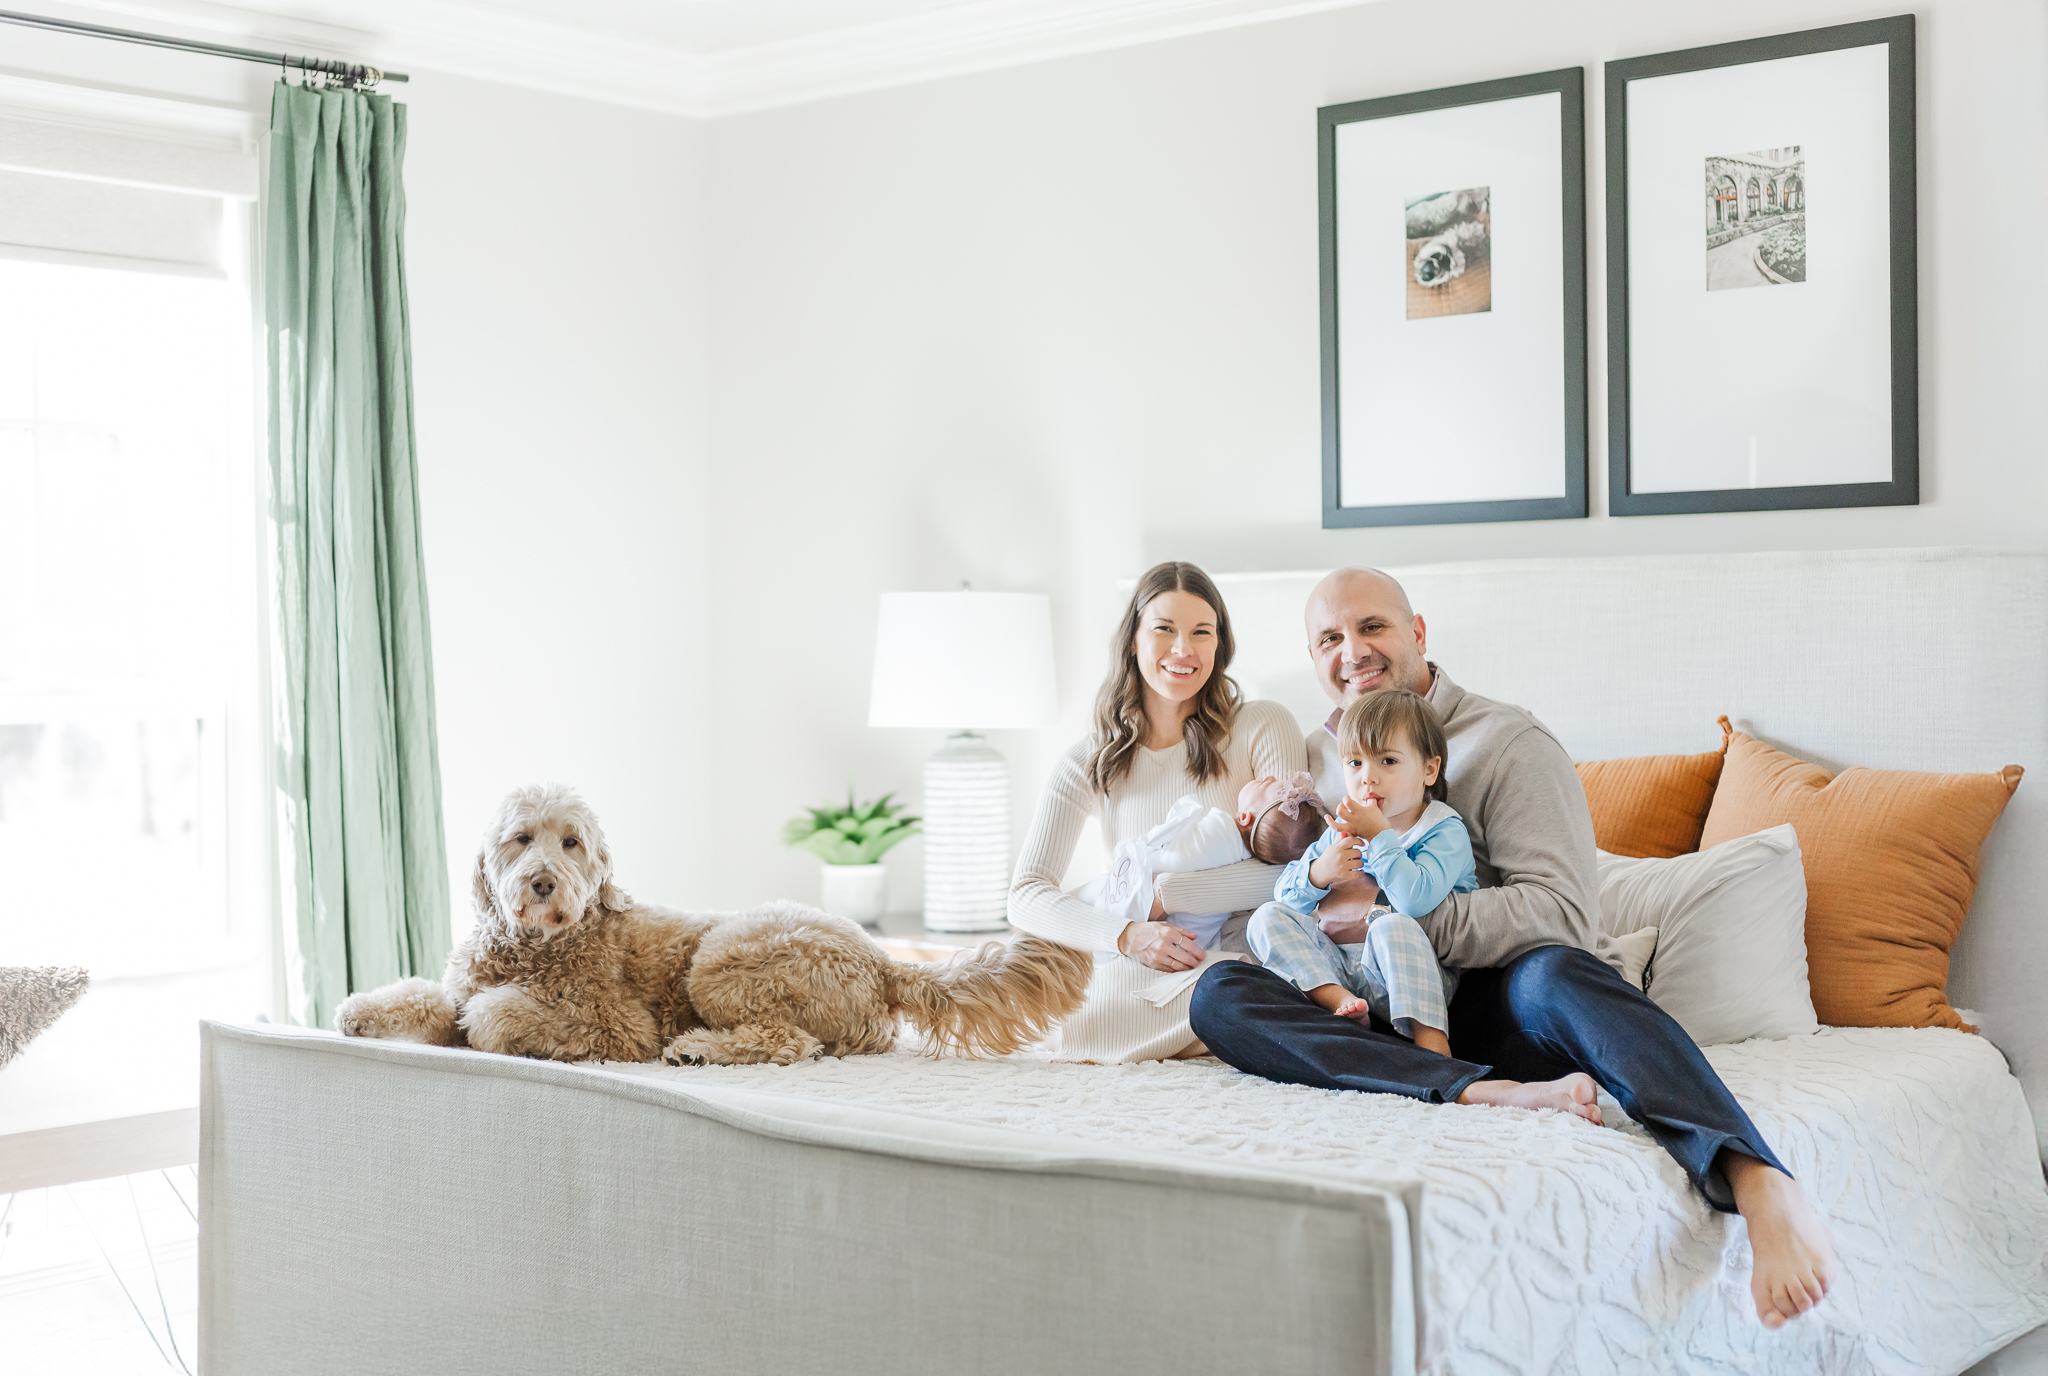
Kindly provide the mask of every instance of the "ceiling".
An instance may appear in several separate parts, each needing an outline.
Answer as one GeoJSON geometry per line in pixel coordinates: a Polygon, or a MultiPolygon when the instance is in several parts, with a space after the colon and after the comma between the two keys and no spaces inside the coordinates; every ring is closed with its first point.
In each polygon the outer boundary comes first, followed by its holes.
{"type": "Polygon", "coordinates": [[[730,115],[951,75],[1365,3],[1372,0],[240,0],[78,0],[45,7],[97,22],[368,62],[394,70],[475,76],[621,104],[703,117],[730,115]]]}
{"type": "Polygon", "coordinates": [[[509,15],[701,56],[939,10],[968,8],[974,0],[483,0],[468,7],[484,12],[509,15]]]}

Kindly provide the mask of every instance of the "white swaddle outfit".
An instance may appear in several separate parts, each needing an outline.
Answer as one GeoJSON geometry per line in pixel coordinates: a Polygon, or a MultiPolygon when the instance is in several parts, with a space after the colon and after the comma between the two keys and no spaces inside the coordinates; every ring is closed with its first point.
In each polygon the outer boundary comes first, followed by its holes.
{"type": "MultiPolygon", "coordinates": [[[[1178,1053],[1196,1045],[1186,1024],[1188,992],[1209,966],[1223,960],[1251,959],[1244,949],[1222,950],[1232,915],[1231,911],[1203,914],[1170,913],[1170,922],[1193,935],[1205,954],[1201,964],[1179,973],[1154,971],[1115,951],[1098,951],[1088,1000],[1061,1025],[1057,1059],[1104,1063],[1119,1063],[1178,1053]],[[1133,1008],[1132,1001],[1148,1006],[1143,1011],[1133,1008]]],[[[1198,795],[1182,795],[1171,805],[1164,820],[1141,836],[1116,844],[1106,872],[1070,895],[1129,923],[1149,920],[1162,876],[1228,867],[1252,857],[1231,813],[1204,804],[1198,795]]],[[[1291,818],[1315,798],[1312,776],[1298,771],[1286,777],[1265,811],[1280,808],[1291,818]]]]}
{"type": "MultiPolygon", "coordinates": [[[[1128,921],[1141,922],[1150,919],[1158,875],[1220,867],[1250,858],[1233,816],[1219,808],[1205,807],[1191,794],[1178,799],[1162,822],[1141,836],[1118,843],[1105,874],[1089,882],[1078,894],[1082,900],[1128,921]]],[[[1174,924],[1191,933],[1204,949],[1213,949],[1230,912],[1205,914],[1172,914],[1174,924]]]]}
{"type": "MultiPolygon", "coordinates": [[[[1112,854],[1107,872],[1082,888],[1081,899],[1132,922],[1149,920],[1159,875],[1209,869],[1252,858],[1232,814],[1204,805],[1191,794],[1177,800],[1164,820],[1142,836],[1121,842],[1112,854]]],[[[1171,922],[1193,935],[1206,952],[1202,963],[1189,970],[1166,974],[1131,995],[1161,1009],[1173,1003],[1214,962],[1245,958],[1239,954],[1215,949],[1231,911],[1202,914],[1170,913],[1171,922]]],[[[1097,953],[1098,963],[1113,958],[1115,953],[1097,953]]]]}

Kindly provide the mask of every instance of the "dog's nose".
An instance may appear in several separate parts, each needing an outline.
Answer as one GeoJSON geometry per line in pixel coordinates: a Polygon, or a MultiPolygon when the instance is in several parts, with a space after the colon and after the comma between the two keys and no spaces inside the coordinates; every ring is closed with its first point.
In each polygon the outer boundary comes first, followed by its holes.
{"type": "Polygon", "coordinates": [[[542,875],[531,880],[531,888],[538,897],[547,898],[555,891],[556,884],[553,878],[547,875],[542,875]]]}

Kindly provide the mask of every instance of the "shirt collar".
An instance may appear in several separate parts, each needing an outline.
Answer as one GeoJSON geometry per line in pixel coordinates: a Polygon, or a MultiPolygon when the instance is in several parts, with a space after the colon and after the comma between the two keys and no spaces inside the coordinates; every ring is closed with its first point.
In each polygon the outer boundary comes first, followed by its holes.
{"type": "Polygon", "coordinates": [[[1414,825],[1400,835],[1399,840],[1404,849],[1446,819],[1459,816],[1455,810],[1442,800],[1430,800],[1414,825]]]}
{"type": "MultiPolygon", "coordinates": [[[[1430,687],[1423,697],[1438,709],[1440,716],[1448,716],[1450,711],[1455,705],[1452,694],[1462,698],[1462,691],[1456,687],[1433,661],[1426,661],[1432,675],[1430,687]]],[[[1333,739],[1345,708],[1339,706],[1333,709],[1323,724],[1323,728],[1333,739]]]]}

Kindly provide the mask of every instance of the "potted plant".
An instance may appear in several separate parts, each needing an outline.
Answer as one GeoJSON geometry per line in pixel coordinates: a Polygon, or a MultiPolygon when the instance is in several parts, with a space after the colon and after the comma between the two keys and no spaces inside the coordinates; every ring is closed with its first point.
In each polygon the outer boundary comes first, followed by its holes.
{"type": "Polygon", "coordinates": [[[885,912],[887,899],[887,871],[880,859],[888,850],[917,831],[918,816],[897,816],[903,805],[892,803],[893,793],[864,804],[856,804],[851,788],[845,807],[829,804],[812,808],[785,826],[785,843],[817,854],[823,861],[821,880],[821,906],[827,910],[869,924],[879,921],[885,912]]]}

